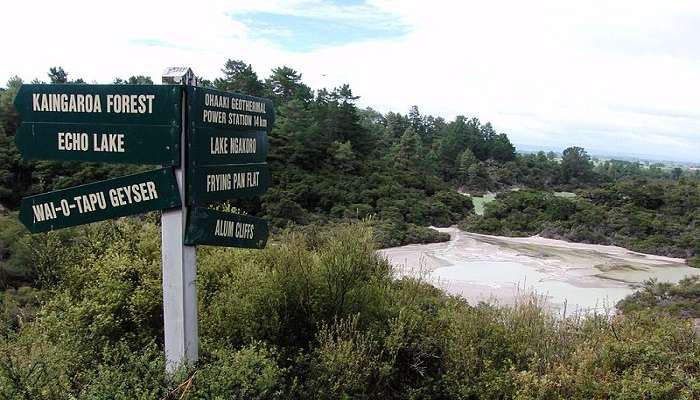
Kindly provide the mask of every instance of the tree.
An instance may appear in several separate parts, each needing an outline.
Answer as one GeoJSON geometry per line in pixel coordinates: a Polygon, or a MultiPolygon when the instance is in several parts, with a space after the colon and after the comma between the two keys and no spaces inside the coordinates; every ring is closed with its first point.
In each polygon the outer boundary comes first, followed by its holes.
{"type": "Polygon", "coordinates": [[[331,144],[330,152],[334,163],[341,171],[349,171],[354,169],[355,155],[352,149],[351,143],[348,141],[342,143],[337,141],[336,141],[331,144]]]}
{"type": "Polygon", "coordinates": [[[276,109],[278,115],[275,126],[270,135],[270,154],[268,159],[309,169],[316,169],[325,162],[328,150],[332,142],[325,130],[321,129],[308,105],[299,100],[292,100],[282,105],[276,109]]]}
{"type": "MultiPolygon", "coordinates": [[[[314,110],[314,119],[318,122],[319,133],[324,137],[318,139],[329,142],[350,143],[355,154],[364,157],[375,149],[375,138],[370,134],[370,130],[361,123],[361,116],[354,103],[360,97],[354,96],[348,84],[335,88],[330,92],[324,89],[318,91],[316,100],[310,108],[314,110]]],[[[293,101],[301,101],[299,98],[293,101]]]]}
{"type": "Polygon", "coordinates": [[[590,157],[584,149],[580,147],[570,147],[564,150],[560,167],[563,183],[587,183],[591,181],[593,176],[593,166],[590,157]]]}
{"type": "Polygon", "coordinates": [[[198,85],[202,86],[200,87],[211,88],[216,88],[211,80],[208,79],[203,77],[198,77],[197,82],[198,80],[198,85]]]}
{"type": "Polygon", "coordinates": [[[493,188],[494,184],[485,167],[482,162],[477,161],[469,166],[467,170],[467,178],[464,184],[470,187],[478,189],[481,191],[485,191],[489,190],[493,188]]]}
{"type": "Polygon", "coordinates": [[[683,172],[682,168],[676,167],[671,172],[671,176],[673,180],[678,180],[683,174],[683,172]]]}
{"type": "Polygon", "coordinates": [[[388,141],[393,142],[397,139],[399,139],[408,128],[410,124],[407,117],[404,116],[399,113],[389,112],[385,115],[386,125],[386,135],[390,140],[388,141]]]}
{"type": "MultiPolygon", "coordinates": [[[[50,83],[55,84],[63,84],[67,83],[76,84],[83,84],[87,83],[82,79],[80,78],[73,80],[68,80],[68,74],[62,67],[58,66],[59,67],[52,67],[49,69],[48,76],[50,80],[50,83]]],[[[44,83],[39,81],[35,81],[31,83],[44,83]]]]}
{"type": "Polygon", "coordinates": [[[31,183],[31,169],[27,163],[23,162],[14,142],[14,136],[20,123],[19,116],[14,107],[13,101],[22,83],[20,77],[14,76],[7,82],[7,90],[0,92],[0,204],[11,209],[17,206],[21,198],[31,183]]]}
{"type": "Polygon", "coordinates": [[[359,96],[354,96],[349,85],[345,84],[340,87],[334,89],[330,96],[333,101],[328,105],[332,108],[329,115],[332,119],[328,125],[333,131],[334,139],[343,142],[347,142],[351,143],[354,150],[366,154],[372,150],[373,144],[373,139],[368,135],[368,130],[360,124],[360,117],[355,103],[359,96]]]}
{"type": "Polygon", "coordinates": [[[438,161],[439,165],[438,168],[444,180],[451,181],[456,178],[458,158],[459,154],[467,148],[479,159],[484,161],[487,157],[487,153],[484,148],[479,128],[480,124],[478,119],[467,120],[466,117],[460,115],[455,118],[455,120],[445,125],[437,134],[438,138],[433,145],[437,150],[438,161]]]}
{"type": "Polygon", "coordinates": [[[359,96],[354,96],[351,89],[348,84],[344,84],[340,87],[336,88],[331,92],[330,96],[332,100],[337,101],[342,105],[354,105],[355,101],[359,99],[359,96]]]}
{"type": "Polygon", "coordinates": [[[432,138],[430,137],[428,127],[425,119],[420,113],[418,107],[414,105],[409,109],[408,119],[412,127],[416,132],[421,139],[424,144],[428,144],[432,142],[432,138]]]}
{"type": "Polygon", "coordinates": [[[406,170],[416,170],[420,164],[419,159],[421,151],[420,141],[417,134],[414,129],[411,127],[405,131],[396,147],[394,151],[394,161],[399,168],[406,170]]]}
{"type": "MultiPolygon", "coordinates": [[[[458,157],[458,174],[457,179],[460,184],[466,184],[470,181],[470,168],[479,162],[471,150],[465,149],[458,157]]],[[[474,171],[473,168],[471,171],[474,171]]]]}
{"type": "Polygon", "coordinates": [[[490,150],[489,148],[490,157],[498,161],[511,161],[515,159],[515,148],[508,139],[507,135],[503,134],[497,134],[491,138],[490,143],[490,150]]]}
{"type": "Polygon", "coordinates": [[[273,97],[275,104],[283,104],[293,99],[297,99],[306,102],[313,100],[313,95],[309,86],[305,85],[302,81],[302,75],[290,67],[284,66],[273,69],[271,75],[265,82],[265,86],[269,96],[273,97]]]}
{"type": "Polygon", "coordinates": [[[20,87],[23,83],[22,78],[15,76],[9,79],[7,83],[7,89],[1,92],[0,93],[0,123],[8,135],[13,136],[20,123],[19,116],[14,107],[13,102],[16,95],[20,87]]]}
{"type": "Polygon", "coordinates": [[[49,71],[48,76],[50,80],[50,83],[55,84],[59,84],[68,83],[68,75],[61,66],[57,67],[51,67],[49,71]]]}
{"type": "Polygon", "coordinates": [[[358,109],[358,114],[360,118],[360,122],[362,126],[368,129],[378,129],[383,130],[384,125],[386,124],[386,120],[384,116],[379,112],[375,110],[370,107],[363,109],[358,109]]]}
{"type": "Polygon", "coordinates": [[[120,78],[115,78],[114,83],[115,84],[128,84],[132,85],[141,84],[143,85],[147,84],[152,85],[153,83],[152,79],[150,77],[142,75],[135,76],[131,75],[128,79],[125,80],[120,78]]]}
{"type": "Polygon", "coordinates": [[[240,60],[233,60],[229,59],[226,62],[222,71],[224,78],[217,78],[214,82],[215,87],[221,90],[231,91],[254,96],[264,96],[264,90],[263,83],[259,80],[257,75],[253,70],[251,65],[247,64],[240,60]]]}

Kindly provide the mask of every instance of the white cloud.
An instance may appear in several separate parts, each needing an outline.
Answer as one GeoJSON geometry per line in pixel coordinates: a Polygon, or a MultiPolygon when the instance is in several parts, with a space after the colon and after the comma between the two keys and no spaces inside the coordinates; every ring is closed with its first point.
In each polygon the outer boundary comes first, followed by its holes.
{"type": "Polygon", "coordinates": [[[697,112],[700,96],[700,4],[694,1],[530,1],[409,1],[369,0],[369,5],[349,7],[333,6],[320,1],[234,1],[194,2],[129,1],[100,4],[96,1],[48,3],[23,1],[2,5],[4,20],[1,29],[6,57],[0,65],[0,79],[5,80],[14,73],[27,79],[44,78],[48,66],[61,65],[75,77],[104,82],[134,74],[147,74],[157,78],[165,66],[186,64],[205,77],[215,78],[227,57],[251,62],[260,75],[265,77],[273,66],[288,65],[303,72],[305,81],[315,88],[349,83],[363,104],[382,110],[406,111],[414,103],[424,112],[451,118],[460,113],[492,121],[497,129],[506,132],[518,143],[564,146],[576,144],[595,149],[650,154],[700,161],[700,119],[697,112]],[[370,21],[377,12],[396,16],[396,25],[408,24],[413,30],[401,38],[360,42],[301,53],[280,49],[265,40],[253,40],[255,27],[236,22],[231,13],[262,11],[310,17],[328,16],[370,21]],[[176,47],[139,45],[138,40],[158,40],[176,47]]]}

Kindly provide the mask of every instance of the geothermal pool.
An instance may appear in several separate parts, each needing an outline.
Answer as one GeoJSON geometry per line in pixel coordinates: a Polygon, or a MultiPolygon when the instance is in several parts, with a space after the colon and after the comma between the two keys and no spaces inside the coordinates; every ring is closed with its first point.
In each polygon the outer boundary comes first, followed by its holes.
{"type": "Polygon", "coordinates": [[[538,295],[550,309],[569,313],[581,311],[608,312],[614,310],[615,303],[633,292],[645,279],[654,278],[663,281],[676,282],[688,275],[700,275],[700,270],[688,267],[682,259],[643,254],[612,246],[581,244],[538,237],[513,238],[466,233],[455,228],[438,228],[451,234],[450,242],[422,245],[413,245],[384,249],[380,251],[396,269],[397,275],[409,275],[427,280],[450,293],[463,296],[471,303],[483,301],[507,305],[512,304],[524,295],[533,294],[538,295]]]}

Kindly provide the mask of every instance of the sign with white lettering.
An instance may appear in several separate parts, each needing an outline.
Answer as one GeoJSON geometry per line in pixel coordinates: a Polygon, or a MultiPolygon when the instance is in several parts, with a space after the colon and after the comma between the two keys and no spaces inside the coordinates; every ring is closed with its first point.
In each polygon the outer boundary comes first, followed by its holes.
{"type": "Polygon", "coordinates": [[[190,210],[185,237],[185,245],[207,245],[250,248],[264,248],[268,237],[268,226],[266,221],[260,218],[196,207],[190,210]]]}
{"type": "Polygon", "coordinates": [[[223,201],[231,199],[252,197],[265,193],[271,181],[269,169],[266,163],[256,164],[223,165],[203,166],[191,169],[190,177],[187,182],[188,190],[188,196],[187,201],[189,205],[204,205],[219,201],[223,201]]]}
{"type": "Polygon", "coordinates": [[[138,125],[86,124],[80,123],[70,124],[56,123],[22,123],[16,134],[15,141],[24,159],[108,162],[168,165],[178,165],[180,160],[179,127],[154,126],[147,127],[138,125]]]}
{"type": "Polygon", "coordinates": [[[93,85],[71,84],[51,85],[33,84],[22,85],[15,99],[15,105],[22,122],[15,139],[22,156],[29,159],[66,160],[171,165],[179,165],[180,161],[181,99],[182,87],[174,85],[93,85]]]}
{"type": "Polygon", "coordinates": [[[42,232],[114,218],[157,210],[180,207],[181,203],[176,181],[172,168],[163,168],[156,170],[112,179],[28,197],[21,201],[19,219],[32,233],[42,232]]]}
{"type": "Polygon", "coordinates": [[[268,99],[204,88],[188,86],[186,92],[188,117],[187,128],[188,146],[187,205],[203,205],[218,201],[255,196],[263,193],[267,190],[270,180],[269,171],[266,164],[260,162],[265,160],[268,148],[266,133],[272,128],[274,117],[273,103],[268,99]]]}
{"type": "Polygon", "coordinates": [[[242,132],[222,129],[208,128],[191,128],[189,139],[189,165],[194,168],[205,165],[237,164],[256,163],[265,161],[268,150],[268,139],[265,131],[252,131],[242,132]]]}
{"type": "Polygon", "coordinates": [[[274,111],[272,101],[267,99],[211,89],[207,89],[200,87],[186,86],[187,95],[188,115],[189,128],[207,127],[212,128],[221,128],[230,130],[247,131],[265,130],[269,132],[274,122],[274,111]]]}

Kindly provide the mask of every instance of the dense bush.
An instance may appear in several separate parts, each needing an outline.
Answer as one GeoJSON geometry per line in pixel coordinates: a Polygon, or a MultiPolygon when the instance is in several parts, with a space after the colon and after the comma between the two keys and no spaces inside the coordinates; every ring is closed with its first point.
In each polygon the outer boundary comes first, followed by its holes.
{"type": "Polygon", "coordinates": [[[700,276],[685,277],[676,284],[654,280],[646,281],[640,289],[633,294],[627,297],[618,303],[617,307],[624,312],[643,312],[664,313],[685,318],[700,318],[700,276]]]}
{"type": "Polygon", "coordinates": [[[375,243],[378,247],[382,248],[399,246],[407,244],[413,244],[418,243],[422,244],[448,241],[450,237],[449,234],[443,233],[428,227],[424,227],[413,224],[409,224],[398,222],[394,220],[376,220],[372,222],[375,243]]]}
{"type": "Polygon", "coordinates": [[[656,182],[639,181],[635,182],[620,182],[594,189],[580,190],[577,198],[561,198],[550,192],[527,190],[500,193],[494,201],[486,205],[483,217],[469,216],[462,225],[462,229],[491,234],[517,236],[538,234],[547,237],[589,243],[618,245],[636,251],[675,257],[688,258],[689,266],[697,266],[700,253],[700,227],[697,223],[700,204],[700,185],[696,182],[683,181],[677,182],[656,182]]]}
{"type": "MultiPolygon", "coordinates": [[[[273,239],[265,251],[201,247],[198,256],[198,277],[201,347],[199,364],[170,378],[163,373],[159,236],[156,224],[126,219],[117,222],[95,224],[72,231],[75,237],[65,242],[51,241],[51,234],[38,235],[36,240],[46,242],[45,257],[55,256],[65,262],[51,285],[39,290],[8,291],[5,296],[33,298],[21,318],[4,318],[0,339],[0,398],[17,399],[120,399],[183,398],[196,399],[353,398],[412,399],[599,398],[697,398],[700,394],[697,372],[700,367],[700,342],[688,323],[675,318],[630,312],[622,316],[554,317],[532,298],[507,309],[483,304],[472,306],[416,279],[394,279],[392,269],[373,251],[372,231],[364,224],[340,225],[331,230],[309,229],[303,234],[290,232],[273,239]],[[66,252],[81,255],[66,258],[66,252]]],[[[11,315],[17,304],[3,300],[4,315],[11,315]]]]}
{"type": "Polygon", "coordinates": [[[32,262],[32,250],[30,244],[30,239],[27,237],[25,229],[17,219],[15,215],[0,215],[0,287],[17,286],[31,282],[36,279],[37,272],[35,267],[32,262]]]}

